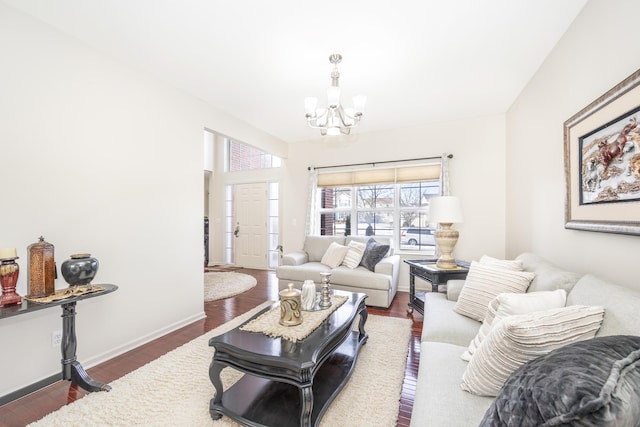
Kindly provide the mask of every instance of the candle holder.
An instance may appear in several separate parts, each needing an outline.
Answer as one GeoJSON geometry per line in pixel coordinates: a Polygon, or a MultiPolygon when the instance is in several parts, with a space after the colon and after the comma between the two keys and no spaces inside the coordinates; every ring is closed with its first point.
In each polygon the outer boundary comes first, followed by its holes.
{"type": "Polygon", "coordinates": [[[15,261],[18,257],[13,258],[6,258],[0,259],[0,282],[2,289],[2,294],[0,298],[0,307],[1,307],[13,304],[21,304],[22,298],[15,292],[19,273],[19,266],[15,261]]]}
{"type": "Polygon", "coordinates": [[[330,279],[331,275],[330,271],[325,273],[319,273],[322,277],[321,286],[321,293],[319,305],[322,308],[327,308],[332,305],[330,297],[330,279]]]}

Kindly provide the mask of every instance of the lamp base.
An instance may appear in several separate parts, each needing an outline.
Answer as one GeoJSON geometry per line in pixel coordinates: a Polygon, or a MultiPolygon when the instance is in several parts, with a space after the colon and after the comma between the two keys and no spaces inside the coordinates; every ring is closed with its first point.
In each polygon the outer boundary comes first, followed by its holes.
{"type": "Polygon", "coordinates": [[[458,267],[452,255],[453,249],[457,242],[460,233],[456,230],[451,229],[452,223],[441,223],[442,229],[437,230],[434,237],[441,254],[435,266],[440,269],[454,269],[458,267]]]}

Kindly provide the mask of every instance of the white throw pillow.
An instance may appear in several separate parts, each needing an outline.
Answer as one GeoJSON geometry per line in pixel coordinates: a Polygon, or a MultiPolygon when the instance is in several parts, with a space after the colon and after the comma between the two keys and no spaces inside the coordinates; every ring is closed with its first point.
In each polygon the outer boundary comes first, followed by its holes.
{"type": "Polygon", "coordinates": [[[354,241],[350,241],[348,246],[348,250],[342,264],[349,268],[354,269],[358,267],[361,261],[366,248],[366,243],[362,242],[354,241]]]}
{"type": "Polygon", "coordinates": [[[564,307],[566,303],[567,293],[562,289],[554,291],[548,291],[528,293],[504,293],[500,294],[490,302],[485,318],[476,336],[470,343],[468,348],[461,357],[464,361],[470,361],[473,355],[486,337],[490,333],[492,326],[505,317],[514,315],[530,313],[532,312],[564,307]]]}
{"type": "Polygon", "coordinates": [[[333,241],[321,259],[321,263],[331,268],[335,268],[339,266],[342,262],[346,255],[348,250],[348,246],[341,245],[333,241]]]}
{"type": "Polygon", "coordinates": [[[492,257],[487,255],[483,255],[480,259],[479,263],[495,267],[502,268],[514,271],[523,271],[523,262],[520,260],[503,260],[492,257]]]}
{"type": "Polygon", "coordinates": [[[604,307],[574,305],[565,307],[519,315],[509,316],[497,322],[470,361],[462,377],[462,389],[474,394],[486,396],[496,396],[506,380],[515,370],[527,362],[567,344],[593,338],[600,327],[604,314],[604,307]]]}
{"type": "Polygon", "coordinates": [[[478,321],[483,321],[486,314],[489,303],[498,295],[502,293],[525,293],[535,274],[531,272],[517,271],[513,271],[482,264],[473,260],[458,299],[453,309],[459,314],[469,317],[478,321]]]}

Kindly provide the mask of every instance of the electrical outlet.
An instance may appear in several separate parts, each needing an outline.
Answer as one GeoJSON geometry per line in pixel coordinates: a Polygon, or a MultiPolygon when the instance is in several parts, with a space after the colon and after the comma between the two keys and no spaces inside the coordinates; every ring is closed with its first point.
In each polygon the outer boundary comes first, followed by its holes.
{"type": "Polygon", "coordinates": [[[58,330],[52,332],[51,339],[51,343],[52,347],[58,347],[61,345],[62,335],[62,331],[58,330]]]}

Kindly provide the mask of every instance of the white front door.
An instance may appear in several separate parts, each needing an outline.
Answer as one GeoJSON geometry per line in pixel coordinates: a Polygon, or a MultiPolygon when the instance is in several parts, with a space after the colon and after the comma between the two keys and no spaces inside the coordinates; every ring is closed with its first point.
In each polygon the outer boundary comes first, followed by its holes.
{"type": "Polygon", "coordinates": [[[267,269],[267,183],[255,183],[253,184],[243,184],[235,185],[234,199],[236,224],[235,243],[235,264],[246,268],[267,269]]]}

